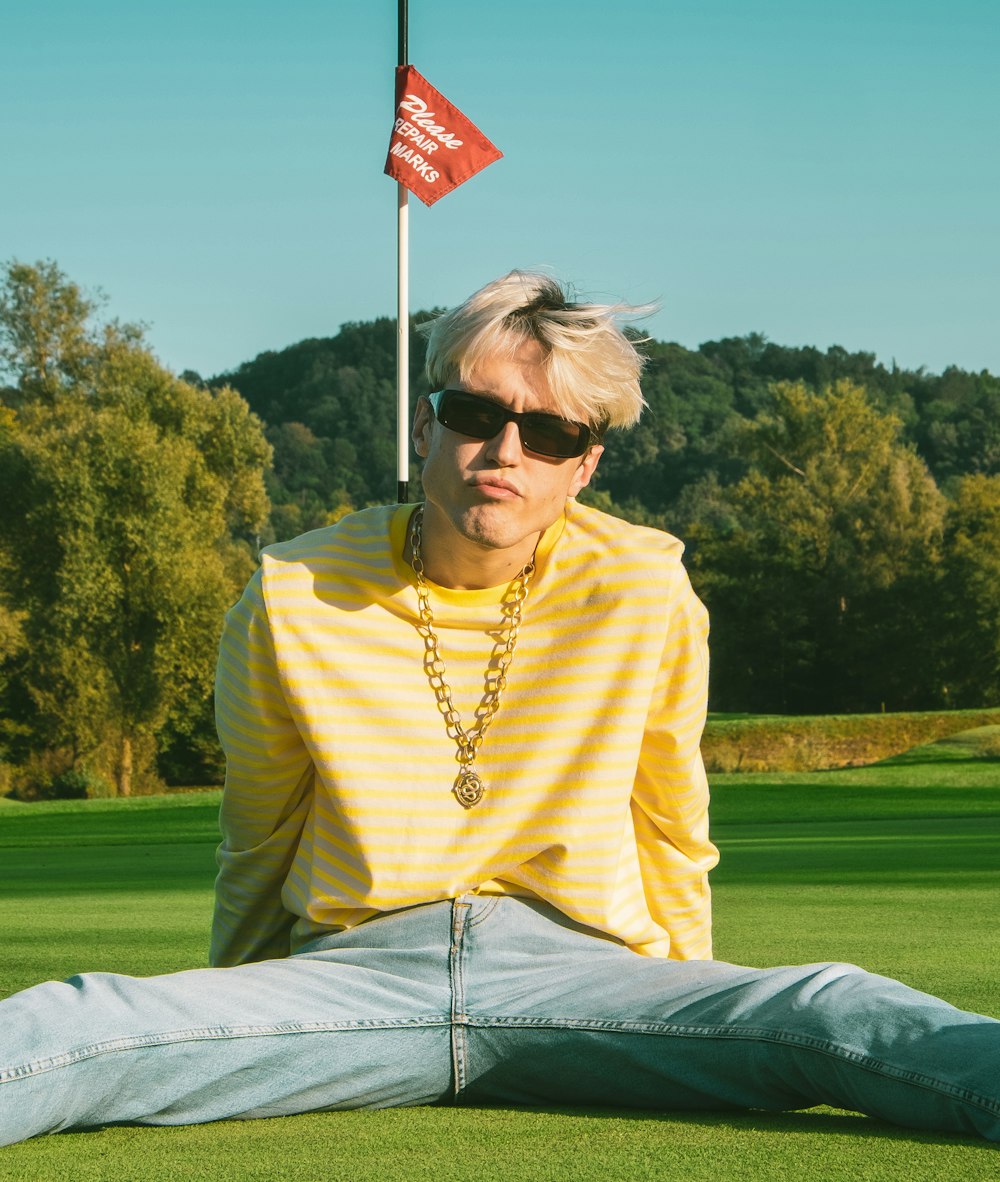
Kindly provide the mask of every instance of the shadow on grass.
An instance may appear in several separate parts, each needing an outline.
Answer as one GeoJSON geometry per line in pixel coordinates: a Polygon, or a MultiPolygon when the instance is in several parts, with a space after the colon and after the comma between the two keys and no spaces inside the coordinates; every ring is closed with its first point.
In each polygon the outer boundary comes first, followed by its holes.
{"type": "Polygon", "coordinates": [[[790,1112],[747,1111],[739,1110],[722,1112],[707,1110],[692,1111],[578,1107],[555,1105],[522,1106],[516,1107],[471,1102],[445,1105],[465,1112],[495,1115],[501,1113],[618,1121],[670,1123],[706,1129],[712,1128],[745,1133],[824,1135],[843,1134],[854,1140],[865,1138],[882,1142],[905,1142],[927,1144],[954,1143],[981,1149],[988,1153],[997,1153],[997,1146],[972,1133],[962,1134],[900,1127],[865,1115],[842,1110],[814,1109],[790,1112]]]}
{"type": "Polygon", "coordinates": [[[0,813],[0,848],[21,849],[66,846],[77,848],[89,846],[176,844],[201,841],[217,843],[219,839],[217,794],[174,802],[161,796],[107,801],[57,802],[15,806],[0,813]]]}
{"type": "Polygon", "coordinates": [[[163,894],[211,888],[216,872],[214,843],[197,842],[125,846],[116,844],[104,847],[7,848],[2,851],[4,900],[8,903],[19,897],[27,899],[69,895],[96,904],[101,896],[135,895],[152,891],[163,894]]]}
{"type": "Polygon", "coordinates": [[[657,1110],[561,1105],[510,1105],[448,1100],[436,1105],[368,1110],[341,1110],[316,1112],[246,1121],[232,1120],[180,1126],[150,1126],[132,1122],[111,1123],[71,1131],[58,1137],[81,1137],[81,1144],[91,1137],[116,1130],[139,1129],[178,1132],[184,1129],[194,1132],[213,1130],[228,1139],[241,1131],[296,1136],[301,1122],[345,1119],[378,1122],[397,1119],[411,1126],[425,1112],[429,1120],[469,1118],[468,1132],[472,1134],[486,1122],[498,1133],[500,1125],[545,1118],[564,1119],[570,1123],[611,1122],[633,1125],[681,1125],[694,1130],[718,1130],[726,1133],[818,1137],[848,1136],[853,1143],[863,1140],[885,1144],[956,1145],[996,1155],[998,1146],[972,1133],[965,1134],[900,1127],[859,1113],[826,1108],[786,1112],[736,1110],[723,1112],[707,1110],[657,1110]]]}

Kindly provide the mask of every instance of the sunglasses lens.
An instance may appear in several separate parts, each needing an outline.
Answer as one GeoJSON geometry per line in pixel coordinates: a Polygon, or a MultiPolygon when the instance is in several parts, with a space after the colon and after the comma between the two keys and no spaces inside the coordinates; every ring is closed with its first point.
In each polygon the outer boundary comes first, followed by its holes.
{"type": "Polygon", "coordinates": [[[446,390],[432,398],[437,418],[446,428],[473,438],[485,440],[494,438],[508,421],[517,420],[522,444],[529,451],[552,458],[569,458],[583,455],[590,442],[590,432],[587,426],[544,413],[512,414],[495,402],[464,391],[446,390]]]}
{"type": "Polygon", "coordinates": [[[553,416],[539,414],[524,417],[520,425],[521,435],[524,446],[530,450],[549,457],[567,458],[581,455],[589,441],[589,430],[584,426],[553,416]]]}
{"type": "Polygon", "coordinates": [[[481,439],[491,439],[503,428],[505,416],[502,408],[491,402],[457,391],[446,391],[441,401],[438,416],[443,425],[462,434],[481,439]]]}

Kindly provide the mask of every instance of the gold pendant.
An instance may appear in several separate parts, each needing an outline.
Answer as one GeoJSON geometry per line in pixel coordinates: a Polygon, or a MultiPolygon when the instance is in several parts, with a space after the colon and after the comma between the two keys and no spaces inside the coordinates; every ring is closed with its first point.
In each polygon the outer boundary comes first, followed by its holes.
{"type": "Polygon", "coordinates": [[[457,778],[453,787],[453,792],[460,804],[467,809],[471,808],[481,801],[485,793],[485,787],[478,775],[471,768],[462,771],[457,778]]]}

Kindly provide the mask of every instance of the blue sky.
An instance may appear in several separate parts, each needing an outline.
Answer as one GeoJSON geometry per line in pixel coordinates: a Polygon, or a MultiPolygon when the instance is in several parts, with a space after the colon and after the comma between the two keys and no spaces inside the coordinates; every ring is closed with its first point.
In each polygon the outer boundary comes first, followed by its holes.
{"type": "MultiPolygon", "coordinates": [[[[411,307],[448,306],[510,267],[546,266],[593,298],[661,303],[648,331],[686,345],[759,330],[778,343],[863,348],[906,367],[1000,369],[1000,14],[994,1],[649,0],[470,3],[466,0],[410,0],[410,60],[505,152],[505,157],[430,209],[411,201],[411,307]]],[[[395,314],[395,185],[382,175],[392,115],[396,33],[395,0],[174,1],[170,5],[36,0],[5,12],[0,52],[0,259],[52,258],[83,287],[107,292],[110,314],[146,323],[153,348],[170,368],[213,374],[305,337],[334,334],[342,322],[395,314]]]]}

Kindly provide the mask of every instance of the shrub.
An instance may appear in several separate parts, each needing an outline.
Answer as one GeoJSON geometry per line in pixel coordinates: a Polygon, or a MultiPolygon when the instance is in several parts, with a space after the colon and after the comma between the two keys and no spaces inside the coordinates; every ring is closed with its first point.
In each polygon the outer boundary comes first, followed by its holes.
{"type": "Polygon", "coordinates": [[[89,768],[83,767],[76,769],[71,769],[58,775],[51,780],[48,787],[47,799],[90,799],[100,797],[112,797],[116,794],[113,784],[99,773],[89,768]]]}

